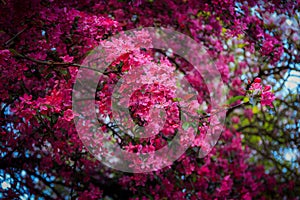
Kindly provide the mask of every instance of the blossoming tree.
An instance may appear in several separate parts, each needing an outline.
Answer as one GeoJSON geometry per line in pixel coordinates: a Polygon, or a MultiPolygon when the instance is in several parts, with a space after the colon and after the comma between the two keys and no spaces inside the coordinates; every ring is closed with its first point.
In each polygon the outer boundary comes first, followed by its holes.
{"type": "MultiPolygon", "coordinates": [[[[0,199],[30,198],[49,199],[218,199],[275,199],[282,198],[295,199],[300,196],[299,159],[299,91],[283,90],[291,74],[299,71],[299,1],[235,1],[231,0],[213,1],[184,0],[180,1],[163,0],[99,1],[61,1],[47,0],[17,1],[2,0],[0,22],[0,75],[1,133],[0,146],[1,159],[0,166],[0,199]],[[80,113],[72,112],[72,91],[79,70],[85,67],[93,74],[95,70],[81,64],[94,48],[100,45],[111,45],[109,38],[119,32],[144,27],[163,27],[183,33],[204,46],[219,72],[223,83],[227,86],[226,103],[216,110],[212,110],[207,88],[200,75],[186,73],[194,70],[193,66],[178,55],[173,55],[172,50],[142,49],[137,52],[125,52],[112,62],[99,78],[94,103],[98,110],[98,117],[105,116],[105,120],[99,120],[99,129],[112,135],[111,140],[128,152],[139,153],[151,152],[167,146],[179,129],[180,125],[181,102],[192,98],[188,94],[179,99],[173,90],[181,83],[169,81],[170,76],[158,76],[176,69],[183,73],[189,84],[198,92],[193,105],[206,104],[206,109],[197,110],[199,117],[196,121],[182,124],[183,132],[188,133],[191,127],[197,131],[192,145],[171,165],[146,173],[127,173],[104,166],[82,141],[74,124],[82,119],[80,113]],[[133,119],[132,125],[149,126],[160,134],[151,137],[134,139],[115,128],[106,119],[112,117],[112,99],[114,87],[124,75],[124,83],[140,83],[140,88],[128,96],[129,117],[133,119]],[[205,157],[199,159],[199,150],[206,144],[202,142],[208,126],[222,109],[227,116],[221,137],[215,140],[216,144],[205,157]],[[151,119],[160,114],[150,108],[159,103],[164,111],[165,121],[151,119]],[[144,64],[148,67],[144,74],[135,74],[144,64]],[[163,78],[168,83],[164,86],[155,83],[163,78]],[[288,160],[285,155],[287,151],[292,152],[288,160]],[[157,124],[164,128],[158,130],[157,124]]],[[[112,44],[122,50],[128,48],[126,41],[112,44]]],[[[136,38],[145,43],[151,45],[145,33],[136,38]]],[[[157,156],[151,159],[153,165],[162,164],[157,156]]],[[[127,87],[121,85],[118,89],[125,94],[127,87]]],[[[87,132],[91,130],[82,123],[82,129],[87,132]]],[[[129,124],[121,114],[118,120],[124,120],[129,124]]],[[[108,52],[107,57],[111,56],[116,52],[108,52]]],[[[138,160],[129,164],[137,164],[138,160]]]]}

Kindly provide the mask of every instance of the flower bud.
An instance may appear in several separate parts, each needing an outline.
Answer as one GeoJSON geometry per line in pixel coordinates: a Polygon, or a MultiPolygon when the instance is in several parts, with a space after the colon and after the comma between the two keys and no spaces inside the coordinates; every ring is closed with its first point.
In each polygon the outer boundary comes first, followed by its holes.
{"type": "Polygon", "coordinates": [[[268,85],[264,87],[264,92],[271,90],[271,86],[269,85],[268,85]]]}
{"type": "Polygon", "coordinates": [[[259,78],[255,78],[254,82],[257,83],[261,83],[261,79],[259,78]]]}

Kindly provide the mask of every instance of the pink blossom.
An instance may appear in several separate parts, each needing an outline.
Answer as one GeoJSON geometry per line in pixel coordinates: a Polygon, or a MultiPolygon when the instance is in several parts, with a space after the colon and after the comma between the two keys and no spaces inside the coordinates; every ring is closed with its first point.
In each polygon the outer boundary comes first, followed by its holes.
{"type": "Polygon", "coordinates": [[[256,90],[261,90],[262,88],[261,84],[259,83],[253,82],[255,83],[252,83],[249,89],[249,90],[253,90],[251,91],[256,90]]]}
{"type": "Polygon", "coordinates": [[[266,85],[268,86],[265,86],[263,91],[265,92],[271,90],[271,86],[270,85],[266,85]]]}
{"type": "Polygon", "coordinates": [[[274,43],[272,42],[274,41],[268,40],[264,42],[263,45],[262,50],[264,53],[264,54],[268,55],[269,54],[273,51],[274,43]]]}
{"type": "Polygon", "coordinates": [[[23,97],[20,97],[21,100],[25,102],[23,103],[31,104],[32,102],[31,103],[32,97],[32,95],[29,95],[25,93],[23,97]]]}
{"type": "MultiPolygon", "coordinates": [[[[66,63],[80,62],[90,50],[102,43],[109,44],[107,37],[121,30],[129,30],[135,27],[157,26],[173,28],[191,36],[198,42],[202,42],[207,46],[224,81],[230,86],[230,95],[244,95],[243,73],[259,74],[260,68],[253,61],[260,57],[256,47],[262,43],[261,56],[270,58],[270,65],[278,61],[286,48],[297,59],[293,53],[299,38],[295,29],[291,30],[289,38],[282,40],[283,32],[272,28],[281,24],[275,20],[269,25],[258,16],[266,17],[275,11],[287,17],[285,7],[289,9],[289,0],[282,6],[280,1],[274,1],[270,4],[257,4],[257,1],[245,1],[237,9],[233,0],[191,1],[156,1],[132,0],[131,2],[114,0],[102,2],[86,1],[48,1],[35,1],[4,1],[2,12],[0,19],[4,31],[0,31],[1,48],[0,53],[0,102],[6,109],[0,118],[3,130],[0,130],[4,163],[3,174],[12,172],[16,166],[19,171],[25,170],[46,177],[55,177],[45,180],[50,184],[48,197],[88,199],[114,198],[151,199],[259,199],[283,196],[290,198],[297,181],[284,184],[274,176],[266,173],[264,167],[248,162],[249,152],[242,142],[241,135],[234,127],[226,128],[218,143],[208,156],[202,159],[197,158],[199,147],[208,150],[210,146],[204,139],[210,126],[201,123],[193,145],[182,158],[169,167],[147,174],[123,174],[103,166],[86,151],[74,127],[70,122],[78,115],[71,110],[71,91],[78,71],[77,67],[64,66],[67,73],[56,73],[62,69],[60,65],[54,66],[33,62],[35,58],[44,61],[52,60],[58,63],[57,54],[66,63]],[[250,60],[246,59],[238,64],[234,51],[236,44],[241,44],[245,52],[250,53],[250,60]],[[13,50],[29,57],[34,58],[30,61],[14,54],[13,50]],[[15,157],[13,150],[17,152],[22,159],[15,157]],[[254,7],[257,13],[253,14],[249,8],[254,7]],[[238,40],[231,37],[241,35],[238,40]],[[8,108],[14,114],[6,113],[8,108]],[[53,193],[58,186],[57,195],[53,193]],[[227,42],[232,40],[232,46],[227,42]],[[243,35],[246,30],[248,35],[243,35]]],[[[151,107],[160,105],[166,113],[165,122],[159,134],[149,139],[140,140],[136,137],[132,143],[129,137],[122,138],[124,143],[124,151],[144,153],[154,151],[168,145],[168,140],[161,138],[175,135],[179,126],[179,116],[184,112],[177,107],[192,97],[186,95],[180,102],[174,101],[177,82],[172,82],[171,76],[163,76],[164,72],[172,72],[173,61],[168,64],[168,59],[160,60],[161,69],[153,68],[152,52],[144,52],[133,56],[124,49],[138,48],[137,44],[151,48],[152,41],[142,32],[133,39],[140,42],[130,42],[123,44],[123,40],[110,45],[115,45],[108,54],[108,58],[113,57],[118,49],[125,54],[115,59],[112,65],[120,67],[100,79],[101,92],[97,92],[97,104],[99,112],[110,116],[112,89],[122,74],[127,74],[124,79],[129,85],[139,79],[133,75],[129,78],[128,74],[144,64],[149,67],[138,86],[146,85],[130,95],[130,113],[135,120],[145,125],[159,125],[161,119],[153,120],[158,112],[152,112],[151,107]],[[153,83],[162,79],[168,84],[161,86],[153,83]],[[158,74],[157,79],[150,79],[158,74]]],[[[205,76],[201,78],[202,74],[190,71],[188,65],[176,58],[179,69],[188,72],[186,78],[198,93],[197,100],[187,108],[196,109],[197,103],[206,102],[209,111],[211,106],[206,96],[209,92],[205,86],[205,76]]],[[[260,98],[261,104],[272,106],[275,96],[271,91],[271,85],[263,87],[261,78],[256,78],[250,87],[252,98],[260,98]]],[[[7,199],[19,198],[18,189],[26,188],[39,197],[45,187],[34,187],[30,173],[24,178],[14,178],[15,187],[8,191],[7,199]]],[[[87,138],[98,137],[90,143],[92,147],[103,146],[102,135],[90,133],[90,128],[81,124],[80,129],[85,130],[87,138]]],[[[241,120],[253,118],[252,109],[247,108],[242,112],[234,112],[241,120]]],[[[160,156],[149,159],[151,164],[159,167],[163,161],[160,156]]],[[[109,128],[104,125],[98,128],[109,133],[109,128]]],[[[182,139],[184,144],[191,137],[187,134],[182,139]]],[[[127,159],[135,165],[142,160],[127,159]]],[[[238,117],[232,117],[233,123],[239,123],[238,117]]],[[[194,132],[191,127],[186,132],[194,132]]],[[[104,153],[99,150],[94,155],[104,153]]],[[[123,87],[125,94],[128,87],[123,87]]]]}
{"type": "Polygon", "coordinates": [[[251,119],[253,117],[253,113],[252,109],[245,109],[244,111],[244,115],[249,119],[251,119]]]}
{"type": "Polygon", "coordinates": [[[242,199],[245,200],[251,200],[252,199],[250,193],[248,192],[242,196],[242,199]]]}
{"type": "Polygon", "coordinates": [[[71,109],[67,109],[69,110],[64,111],[64,119],[67,121],[71,121],[74,117],[74,115],[71,109]]]}
{"type": "Polygon", "coordinates": [[[236,124],[238,124],[240,122],[240,118],[238,116],[234,116],[233,118],[232,116],[232,122],[236,124]]]}
{"type": "Polygon", "coordinates": [[[258,77],[254,79],[254,83],[261,83],[261,78],[258,77]]]}
{"type": "Polygon", "coordinates": [[[69,63],[73,62],[74,58],[74,57],[68,55],[60,57],[62,58],[64,62],[69,63]]]}
{"type": "Polygon", "coordinates": [[[273,107],[272,103],[275,99],[276,98],[274,94],[270,91],[263,91],[261,95],[261,105],[266,105],[272,107],[273,107]]]}

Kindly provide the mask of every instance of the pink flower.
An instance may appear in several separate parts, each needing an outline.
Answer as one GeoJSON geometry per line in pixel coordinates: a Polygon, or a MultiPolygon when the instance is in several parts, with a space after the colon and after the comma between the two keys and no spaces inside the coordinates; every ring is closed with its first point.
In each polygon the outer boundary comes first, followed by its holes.
{"type": "Polygon", "coordinates": [[[233,116],[232,119],[232,123],[238,124],[240,122],[240,118],[237,116],[233,116]]]}
{"type": "Polygon", "coordinates": [[[259,83],[253,82],[255,83],[252,83],[249,89],[250,90],[261,90],[262,88],[261,84],[259,83]]]}
{"type": "Polygon", "coordinates": [[[62,56],[59,58],[62,58],[64,62],[69,63],[73,62],[74,58],[74,57],[67,55],[66,56],[62,56]]]}
{"type": "Polygon", "coordinates": [[[265,86],[264,91],[263,89],[264,92],[269,91],[271,90],[271,86],[270,85],[266,85],[268,86],[265,86]]]}
{"type": "Polygon", "coordinates": [[[233,183],[232,178],[231,180],[230,175],[228,175],[224,177],[221,184],[221,187],[217,189],[218,191],[219,193],[220,191],[220,195],[225,195],[229,194],[230,191],[232,187],[233,183]]]}
{"type": "Polygon", "coordinates": [[[25,93],[23,97],[20,97],[21,100],[28,104],[29,104],[33,103],[31,102],[32,98],[32,95],[29,95],[25,93]]]}
{"type": "Polygon", "coordinates": [[[234,78],[232,82],[233,87],[239,87],[240,86],[242,82],[240,78],[234,78]]]}
{"type": "Polygon", "coordinates": [[[40,106],[41,111],[45,111],[48,110],[47,106],[43,105],[40,106]]]}
{"type": "Polygon", "coordinates": [[[275,99],[276,98],[274,94],[270,91],[263,91],[261,95],[261,105],[264,106],[262,105],[267,105],[271,107],[273,107],[272,103],[275,99]]]}
{"type": "Polygon", "coordinates": [[[262,106],[267,105],[271,107],[273,107],[272,103],[275,99],[275,95],[270,91],[272,86],[268,85],[263,88],[262,89],[261,80],[260,78],[255,78],[254,82],[251,85],[249,89],[251,91],[252,90],[258,91],[260,93],[261,91],[261,104],[262,106]]]}
{"type": "Polygon", "coordinates": [[[251,119],[253,116],[253,114],[252,109],[246,109],[244,110],[244,114],[247,118],[251,119]]]}
{"type": "Polygon", "coordinates": [[[263,45],[262,49],[265,55],[266,55],[270,54],[273,50],[274,45],[272,40],[268,40],[264,42],[263,45]]]}
{"type": "Polygon", "coordinates": [[[250,90],[261,90],[262,89],[261,82],[261,78],[258,77],[254,79],[254,81],[251,85],[249,89],[250,90]]]}
{"type": "Polygon", "coordinates": [[[67,121],[71,121],[74,117],[74,115],[71,109],[69,109],[65,111],[64,114],[64,119],[67,121]]]}
{"type": "Polygon", "coordinates": [[[250,193],[248,192],[242,196],[242,199],[245,200],[251,200],[252,199],[250,193]]]}
{"type": "Polygon", "coordinates": [[[259,77],[255,78],[254,83],[261,83],[261,78],[257,78],[259,77]]]}

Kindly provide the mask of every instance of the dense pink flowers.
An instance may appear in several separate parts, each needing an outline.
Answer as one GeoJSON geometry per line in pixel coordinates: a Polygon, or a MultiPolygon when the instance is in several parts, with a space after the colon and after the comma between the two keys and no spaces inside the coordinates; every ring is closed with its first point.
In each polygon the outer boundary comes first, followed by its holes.
{"type": "MultiPolygon", "coordinates": [[[[285,43],[292,40],[291,49],[299,46],[297,26],[288,29],[284,38],[282,23],[275,23],[271,16],[281,14],[292,19],[296,5],[293,1],[235,1],[231,0],[213,1],[186,0],[180,1],[163,0],[159,1],[150,0],[70,1],[37,0],[27,1],[16,0],[11,1],[1,0],[0,33],[0,152],[1,156],[0,176],[13,180],[10,190],[0,190],[0,198],[13,199],[23,198],[68,199],[191,199],[279,199],[284,195],[289,199],[295,186],[293,180],[283,185],[272,175],[266,173],[263,167],[249,161],[253,154],[244,143],[244,136],[235,126],[249,123],[255,116],[252,105],[247,105],[236,112],[226,125],[223,134],[207,157],[198,159],[199,149],[207,145],[204,141],[212,118],[196,119],[186,127],[185,133],[191,133],[196,130],[195,139],[190,148],[172,165],[161,170],[145,174],[129,174],[110,169],[97,161],[80,140],[73,122],[82,119],[80,115],[72,111],[72,90],[79,67],[70,64],[80,63],[91,50],[100,44],[113,45],[123,53],[120,57],[113,61],[103,76],[99,77],[95,103],[98,110],[97,117],[105,114],[107,122],[115,114],[112,110],[112,95],[115,85],[126,75],[124,79],[127,85],[118,88],[129,96],[128,106],[124,106],[129,113],[134,125],[149,125],[152,130],[159,133],[147,139],[134,138],[123,133],[119,136],[109,124],[99,123],[99,129],[112,134],[111,141],[120,144],[125,151],[139,153],[152,152],[167,146],[178,130],[181,119],[185,117],[179,105],[191,96],[186,96],[182,99],[176,98],[176,87],[179,83],[170,81],[173,77],[160,75],[175,69],[182,72],[192,69],[190,64],[170,53],[170,58],[151,49],[151,41],[147,40],[147,33],[143,33],[130,42],[120,40],[112,44],[108,37],[124,30],[145,27],[167,27],[192,37],[195,41],[204,45],[220,73],[224,83],[228,84],[229,97],[242,96],[238,101],[242,104],[245,93],[249,99],[260,100],[261,105],[273,107],[275,97],[269,85],[265,85],[268,79],[256,78],[250,86],[249,91],[245,91],[244,77],[251,77],[263,70],[255,62],[263,57],[270,70],[273,70],[284,54],[285,43]],[[126,51],[134,44],[140,42],[150,49],[137,52],[126,51]],[[134,74],[141,67],[147,68],[146,73],[140,77],[134,74]],[[132,93],[129,86],[138,80],[139,88],[132,93]],[[164,111],[158,120],[152,118],[161,114],[154,109],[155,105],[164,111]],[[156,84],[161,80],[165,80],[165,85],[156,84]],[[161,68],[154,67],[159,64],[161,68]],[[278,29],[272,30],[277,25],[278,29]]],[[[185,77],[198,94],[192,106],[203,116],[211,109],[211,100],[209,92],[204,83],[206,78],[198,73],[189,73],[185,77]],[[198,109],[199,104],[205,105],[208,109],[198,109]]],[[[85,137],[98,138],[91,145],[101,146],[102,135],[96,133],[85,137]]],[[[151,159],[153,165],[160,165],[164,159],[155,157],[151,159]]],[[[119,52],[113,51],[108,54],[108,60],[119,52]]],[[[91,128],[82,126],[83,131],[89,133],[91,128]]],[[[186,134],[180,141],[188,140],[190,135],[186,134]]],[[[140,161],[128,158],[128,162],[140,161]]],[[[297,57],[291,50],[291,57],[297,57]]]]}
{"type": "Polygon", "coordinates": [[[272,102],[277,98],[275,96],[271,91],[267,90],[264,89],[261,94],[261,105],[265,105],[268,106],[273,107],[273,106],[272,102]]]}
{"type": "Polygon", "coordinates": [[[251,85],[249,90],[258,90],[258,91],[262,89],[262,87],[260,83],[255,82],[252,84],[251,85]]]}
{"type": "Polygon", "coordinates": [[[74,58],[74,57],[67,55],[65,56],[60,57],[64,60],[63,61],[68,63],[69,61],[70,63],[73,62],[74,58]]]}
{"type": "Polygon", "coordinates": [[[271,90],[271,86],[269,85],[268,85],[263,88],[263,86],[261,84],[261,79],[257,77],[251,85],[249,90],[252,91],[256,91],[260,96],[260,102],[262,106],[268,106],[273,107],[273,102],[276,98],[274,94],[271,90]]]}
{"type": "Polygon", "coordinates": [[[263,43],[262,49],[262,53],[267,56],[270,56],[273,64],[279,60],[283,53],[283,49],[282,44],[274,37],[269,36],[271,35],[266,35],[265,41],[263,43]]]}

